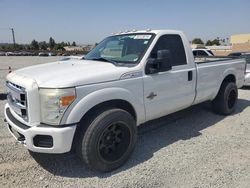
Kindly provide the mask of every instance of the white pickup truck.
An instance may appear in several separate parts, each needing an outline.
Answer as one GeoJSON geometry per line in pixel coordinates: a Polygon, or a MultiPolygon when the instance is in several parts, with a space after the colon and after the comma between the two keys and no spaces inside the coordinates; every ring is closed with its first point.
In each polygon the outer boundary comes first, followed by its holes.
{"type": "Polygon", "coordinates": [[[205,101],[211,101],[215,112],[225,115],[231,114],[236,106],[238,95],[238,88],[243,87],[246,64],[245,59],[225,58],[213,58],[201,59],[195,62],[189,42],[182,32],[171,30],[147,30],[145,31],[137,31],[115,34],[106,38],[101,42],[81,60],[75,60],[61,61],[28,67],[10,73],[7,77],[7,98],[8,102],[5,107],[5,117],[7,121],[8,128],[13,136],[29,150],[41,153],[63,153],[74,150],[85,163],[93,169],[101,171],[110,171],[119,167],[128,159],[136,143],[137,133],[137,126],[143,123],[180,110],[205,101]]]}

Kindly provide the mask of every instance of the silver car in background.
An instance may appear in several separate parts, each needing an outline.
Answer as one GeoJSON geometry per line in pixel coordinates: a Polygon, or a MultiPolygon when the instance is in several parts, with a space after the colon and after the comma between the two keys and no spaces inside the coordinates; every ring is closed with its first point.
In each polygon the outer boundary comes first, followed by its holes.
{"type": "Polygon", "coordinates": [[[245,81],[244,86],[250,86],[250,52],[235,52],[231,53],[227,56],[232,56],[236,57],[245,58],[246,60],[246,66],[245,81]]]}
{"type": "Polygon", "coordinates": [[[247,68],[246,66],[245,82],[244,85],[246,86],[250,86],[250,52],[248,55],[247,54],[245,58],[246,60],[247,65],[246,63],[247,68]]]}

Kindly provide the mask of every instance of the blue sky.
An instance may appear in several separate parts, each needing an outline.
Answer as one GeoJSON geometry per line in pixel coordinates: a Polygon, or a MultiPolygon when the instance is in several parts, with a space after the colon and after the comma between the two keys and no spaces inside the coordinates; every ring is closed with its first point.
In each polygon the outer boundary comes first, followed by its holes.
{"type": "Polygon", "coordinates": [[[11,42],[12,39],[10,31],[2,29],[12,27],[15,29],[17,43],[29,43],[33,38],[39,41],[46,40],[51,36],[57,41],[75,41],[79,44],[84,44],[98,42],[111,33],[121,31],[132,29],[174,29],[183,30],[187,35],[190,40],[195,37],[200,37],[204,40],[212,39],[217,37],[226,38],[233,34],[246,33],[250,33],[250,0],[211,0],[207,1],[197,0],[156,0],[152,1],[142,0],[128,0],[124,1],[114,0],[91,0],[87,1],[73,0],[0,0],[0,42],[11,42]]]}

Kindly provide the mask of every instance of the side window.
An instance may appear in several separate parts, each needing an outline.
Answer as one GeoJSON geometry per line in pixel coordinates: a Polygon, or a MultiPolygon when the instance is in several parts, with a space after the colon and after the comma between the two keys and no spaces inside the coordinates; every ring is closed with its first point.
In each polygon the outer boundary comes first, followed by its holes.
{"type": "Polygon", "coordinates": [[[156,44],[151,53],[151,58],[157,58],[157,51],[160,50],[169,50],[172,56],[172,60],[173,64],[172,66],[184,65],[187,64],[185,51],[181,37],[178,35],[172,34],[168,34],[170,35],[164,35],[159,38],[156,44]]]}
{"type": "Polygon", "coordinates": [[[198,56],[208,56],[208,55],[205,51],[199,50],[198,52],[198,56]]]}
{"type": "Polygon", "coordinates": [[[214,56],[213,52],[210,50],[208,50],[209,53],[214,56]]]}
{"type": "Polygon", "coordinates": [[[196,56],[197,56],[197,51],[193,51],[193,55],[196,56]]]}

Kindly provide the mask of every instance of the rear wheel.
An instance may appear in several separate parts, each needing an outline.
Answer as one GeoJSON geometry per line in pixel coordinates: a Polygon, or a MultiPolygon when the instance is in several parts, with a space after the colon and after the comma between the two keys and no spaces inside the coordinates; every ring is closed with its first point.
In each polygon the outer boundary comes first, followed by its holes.
{"type": "Polygon", "coordinates": [[[132,115],[125,111],[120,109],[110,109],[100,114],[95,118],[91,122],[86,131],[80,138],[79,145],[77,148],[77,152],[80,158],[91,168],[96,170],[105,172],[113,170],[117,168],[126,162],[134,148],[136,142],[137,132],[135,121],[132,115]]]}
{"type": "Polygon", "coordinates": [[[235,109],[237,103],[238,97],[238,90],[236,84],[232,82],[224,82],[221,87],[218,94],[217,94],[216,98],[212,101],[212,105],[215,112],[224,115],[228,115],[232,113],[235,109]]]}

